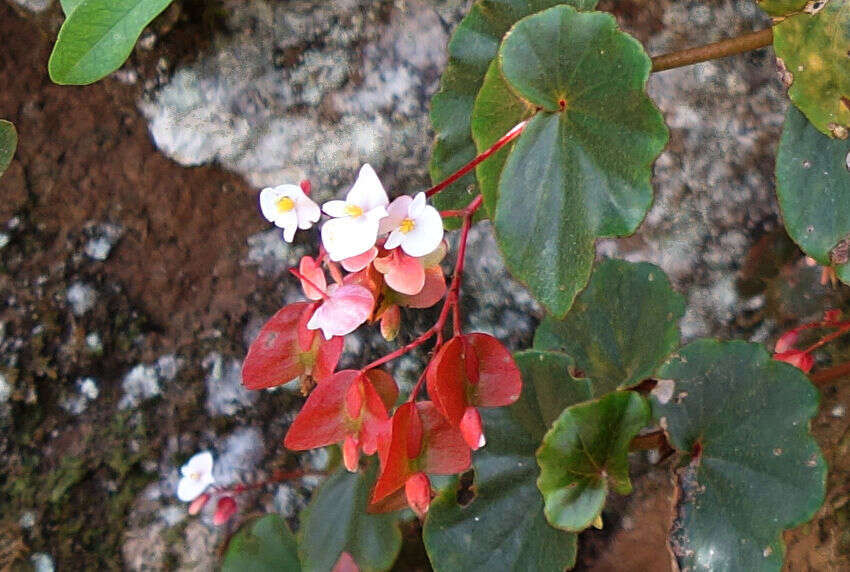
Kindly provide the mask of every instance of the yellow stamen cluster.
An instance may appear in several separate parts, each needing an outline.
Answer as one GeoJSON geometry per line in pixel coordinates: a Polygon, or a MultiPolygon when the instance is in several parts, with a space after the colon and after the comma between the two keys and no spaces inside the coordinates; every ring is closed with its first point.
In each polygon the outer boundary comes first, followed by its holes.
{"type": "Polygon", "coordinates": [[[411,218],[406,218],[400,223],[399,229],[402,233],[407,234],[415,228],[415,223],[411,218]]]}
{"type": "Polygon", "coordinates": [[[294,201],[288,197],[282,197],[276,201],[276,206],[279,212],[283,213],[288,212],[294,209],[295,205],[294,201]]]}
{"type": "Polygon", "coordinates": [[[358,217],[363,214],[363,210],[360,206],[352,204],[347,204],[345,207],[345,215],[353,217],[358,217]]]}

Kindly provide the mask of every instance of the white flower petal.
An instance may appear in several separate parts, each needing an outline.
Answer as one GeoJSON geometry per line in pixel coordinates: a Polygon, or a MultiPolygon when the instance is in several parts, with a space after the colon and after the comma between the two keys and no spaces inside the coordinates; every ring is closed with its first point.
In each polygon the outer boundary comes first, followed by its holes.
{"type": "Polygon", "coordinates": [[[322,242],[331,259],[335,261],[340,261],[346,258],[350,258],[364,253],[374,246],[377,239],[378,229],[378,222],[362,216],[357,218],[348,217],[331,219],[324,223],[321,230],[322,242]]]}
{"type": "Polygon", "coordinates": [[[327,202],[322,206],[322,210],[328,215],[332,217],[337,218],[348,216],[346,212],[346,207],[348,203],[342,200],[333,200],[327,202]]]}
{"type": "Polygon", "coordinates": [[[400,230],[396,229],[391,232],[388,237],[384,244],[384,248],[388,250],[392,250],[400,245],[404,239],[405,235],[400,230]]]}
{"type": "Polygon", "coordinates": [[[376,173],[369,164],[364,164],[360,171],[354,184],[346,197],[347,202],[358,205],[365,211],[369,211],[379,206],[386,206],[389,202],[387,194],[376,173]]]}
{"type": "Polygon", "coordinates": [[[297,228],[298,224],[298,218],[297,213],[294,209],[289,211],[283,212],[279,212],[273,222],[278,227],[284,229],[291,227],[297,228]]]}
{"type": "Polygon", "coordinates": [[[184,475],[197,472],[202,475],[211,475],[214,463],[212,454],[208,451],[203,451],[192,456],[180,471],[188,471],[183,473],[184,475]]]}
{"type": "Polygon", "coordinates": [[[279,210],[276,204],[282,195],[274,188],[265,188],[260,192],[259,201],[260,209],[263,216],[270,222],[274,222],[279,210]]]}
{"type": "Polygon", "coordinates": [[[434,207],[426,206],[419,217],[414,220],[414,228],[404,236],[401,243],[401,247],[404,252],[410,256],[417,257],[424,256],[431,253],[439,246],[444,234],[442,219],[439,213],[434,207]]]}
{"type": "Polygon", "coordinates": [[[295,208],[298,218],[298,227],[301,229],[308,229],[321,218],[321,211],[318,205],[306,196],[304,198],[297,202],[295,208]]]}
{"type": "Polygon", "coordinates": [[[209,485],[210,483],[200,479],[194,479],[190,477],[184,477],[179,480],[177,491],[177,495],[180,500],[184,502],[190,502],[202,494],[209,485]]]}
{"type": "Polygon", "coordinates": [[[364,213],[364,217],[369,219],[378,224],[380,229],[380,222],[385,219],[388,215],[387,209],[383,206],[379,206],[372,209],[364,213]]]}
{"type": "Polygon", "coordinates": [[[408,209],[408,215],[411,219],[415,219],[420,216],[427,205],[427,201],[426,196],[424,192],[419,192],[412,201],[408,209]]]}
{"type": "Polygon", "coordinates": [[[287,243],[291,243],[298,228],[297,224],[295,225],[291,225],[283,228],[283,235],[284,239],[287,243]]]}
{"type": "Polygon", "coordinates": [[[402,195],[393,200],[387,208],[387,217],[381,220],[379,231],[381,235],[395,230],[408,215],[408,208],[413,199],[407,195],[402,195]]]}

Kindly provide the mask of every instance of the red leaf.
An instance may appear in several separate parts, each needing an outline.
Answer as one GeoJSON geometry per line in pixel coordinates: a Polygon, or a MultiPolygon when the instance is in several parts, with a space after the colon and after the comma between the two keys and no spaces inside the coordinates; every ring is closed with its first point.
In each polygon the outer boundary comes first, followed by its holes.
{"type": "Polygon", "coordinates": [[[344,338],[340,336],[335,336],[330,340],[326,340],[320,335],[316,335],[313,343],[314,348],[318,348],[315,354],[315,361],[309,373],[317,382],[321,382],[333,375],[335,369],[338,363],[344,348],[344,338]]]}
{"type": "Polygon", "coordinates": [[[509,350],[502,345],[497,339],[490,335],[479,333],[474,333],[466,336],[472,347],[477,358],[479,380],[472,401],[472,405],[487,407],[507,406],[517,401],[520,395],[522,387],[521,374],[509,350]]]}
{"type": "Polygon", "coordinates": [[[420,519],[424,517],[428,510],[431,502],[431,488],[429,478],[423,472],[418,472],[409,477],[405,483],[405,494],[408,505],[420,519]]]}
{"type": "Polygon", "coordinates": [[[461,420],[459,428],[465,441],[472,450],[476,450],[484,446],[486,442],[483,431],[483,425],[481,416],[477,408],[470,406],[466,410],[461,420]]]}
{"type": "Polygon", "coordinates": [[[399,391],[396,383],[391,374],[381,369],[371,369],[366,372],[367,377],[385,405],[387,409],[391,409],[395,404],[398,398],[399,391]]]}
{"type": "Polygon", "coordinates": [[[309,332],[309,336],[304,336],[299,326],[312,310],[315,304],[304,302],[287,305],[280,310],[264,325],[255,341],[251,344],[242,369],[242,380],[245,387],[252,390],[267,388],[286,383],[310,371],[316,365],[316,378],[321,379],[334,369],[342,351],[342,339],[326,341],[317,339],[316,332],[309,332]],[[302,341],[309,341],[309,345],[302,347],[302,341]]]}
{"type": "Polygon", "coordinates": [[[424,443],[422,452],[418,461],[418,469],[428,474],[441,475],[453,475],[467,470],[471,465],[471,452],[457,427],[451,426],[430,401],[416,402],[418,413],[423,425],[424,443]]]}
{"type": "Polygon", "coordinates": [[[466,391],[467,386],[464,344],[461,336],[456,336],[444,344],[427,368],[426,379],[428,393],[441,413],[454,425],[459,425],[464,412],[468,405],[466,391]]]}
{"type": "Polygon", "coordinates": [[[778,361],[782,361],[790,364],[807,373],[811,370],[814,364],[813,356],[809,353],[798,350],[791,350],[785,352],[774,354],[773,359],[778,361]]]}

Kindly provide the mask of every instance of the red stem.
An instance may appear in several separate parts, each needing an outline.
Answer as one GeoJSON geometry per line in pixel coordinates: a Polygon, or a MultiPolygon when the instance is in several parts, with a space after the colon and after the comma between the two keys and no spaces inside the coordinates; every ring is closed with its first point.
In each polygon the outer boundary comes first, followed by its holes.
{"type": "Polygon", "coordinates": [[[266,485],[305,477],[316,476],[326,476],[327,472],[315,471],[306,471],[302,470],[288,471],[275,470],[270,478],[254,483],[242,483],[229,487],[212,487],[212,491],[216,494],[239,494],[247,491],[265,487],[266,485]]]}
{"type": "MultiPolygon", "coordinates": [[[[850,324],[844,322],[838,330],[822,338],[817,342],[813,344],[804,350],[803,349],[804,353],[808,353],[843,335],[849,331],[850,331],[850,324]]],[[[835,326],[839,326],[836,323],[835,326]]]]}
{"type": "Polygon", "coordinates": [[[463,167],[438,184],[425,191],[427,197],[430,197],[438,193],[474,169],[480,163],[485,160],[498,150],[518,137],[527,125],[528,120],[525,120],[515,126],[497,141],[489,148],[478,155],[463,167]]]}

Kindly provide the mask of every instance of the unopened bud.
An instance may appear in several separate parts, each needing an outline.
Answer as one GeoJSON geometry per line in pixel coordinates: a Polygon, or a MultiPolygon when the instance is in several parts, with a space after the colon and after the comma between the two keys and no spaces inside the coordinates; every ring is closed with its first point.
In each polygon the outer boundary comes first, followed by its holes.
{"type": "Polygon", "coordinates": [[[359,380],[355,380],[349,387],[346,392],[345,401],[346,412],[350,418],[355,419],[360,418],[363,404],[362,385],[359,380]]]}
{"type": "Polygon", "coordinates": [[[237,504],[234,498],[230,496],[223,496],[218,501],[213,518],[213,524],[217,526],[224,524],[231,519],[231,518],[237,511],[237,504]]]}
{"type": "Polygon", "coordinates": [[[305,195],[310,195],[311,191],[311,182],[307,179],[305,179],[300,182],[300,186],[305,195]]]}
{"type": "Polygon", "coordinates": [[[781,353],[778,353],[773,356],[773,360],[782,361],[788,363],[807,373],[811,370],[814,364],[814,360],[811,354],[809,353],[798,350],[792,350],[781,353]]]}
{"type": "Polygon", "coordinates": [[[190,505],[188,509],[188,514],[193,516],[198,514],[203,508],[207,503],[210,500],[211,496],[209,493],[203,493],[193,501],[190,505]]]}
{"type": "Polygon", "coordinates": [[[359,572],[359,568],[354,560],[351,555],[347,552],[343,552],[331,572],[359,572]]]}
{"type": "Polygon", "coordinates": [[[482,420],[477,408],[471,406],[467,407],[460,422],[460,431],[466,443],[472,450],[476,450],[484,446],[486,441],[483,431],[483,427],[482,420]]]}
{"type": "Polygon", "coordinates": [[[774,348],[775,353],[782,354],[792,349],[799,336],[798,332],[794,330],[789,330],[782,335],[777,341],[774,348]]]}
{"type": "Polygon", "coordinates": [[[401,313],[398,305],[392,305],[382,314],[381,318],[380,327],[381,333],[385,340],[392,341],[396,338],[399,332],[401,323],[401,313]]]}
{"type": "Polygon", "coordinates": [[[357,472],[359,465],[359,443],[353,436],[349,435],[344,440],[342,449],[344,465],[349,472],[357,472]]]}
{"type": "Polygon", "coordinates": [[[405,493],[408,505],[420,518],[424,518],[429,508],[431,500],[431,489],[429,479],[425,473],[419,472],[409,477],[405,484],[405,493]]]}
{"type": "Polygon", "coordinates": [[[828,323],[832,323],[840,321],[842,313],[841,309],[831,309],[825,311],[823,320],[828,323]]]}

